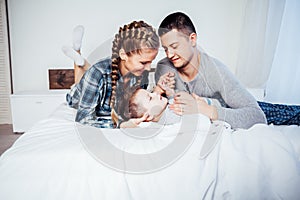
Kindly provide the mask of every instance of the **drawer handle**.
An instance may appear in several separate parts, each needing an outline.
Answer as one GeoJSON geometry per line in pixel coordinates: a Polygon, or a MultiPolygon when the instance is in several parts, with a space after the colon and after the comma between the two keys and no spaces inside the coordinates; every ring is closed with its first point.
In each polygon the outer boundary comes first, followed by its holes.
{"type": "Polygon", "coordinates": [[[42,104],[44,102],[40,101],[37,101],[36,104],[42,104]]]}

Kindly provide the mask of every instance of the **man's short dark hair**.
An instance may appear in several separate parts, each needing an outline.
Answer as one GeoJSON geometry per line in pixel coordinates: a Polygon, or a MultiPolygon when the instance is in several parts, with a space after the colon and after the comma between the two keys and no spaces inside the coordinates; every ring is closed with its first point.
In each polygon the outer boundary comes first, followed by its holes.
{"type": "Polygon", "coordinates": [[[190,18],[185,14],[181,12],[174,12],[176,13],[169,14],[161,23],[159,27],[158,32],[159,36],[161,36],[170,31],[174,29],[185,34],[189,36],[192,33],[196,33],[196,30],[190,18]]]}

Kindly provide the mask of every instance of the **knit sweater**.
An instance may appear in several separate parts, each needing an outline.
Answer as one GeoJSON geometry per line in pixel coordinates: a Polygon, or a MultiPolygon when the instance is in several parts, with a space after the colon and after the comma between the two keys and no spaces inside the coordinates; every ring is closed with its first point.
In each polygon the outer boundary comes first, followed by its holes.
{"type": "Polygon", "coordinates": [[[242,85],[229,70],[226,66],[216,59],[211,57],[204,52],[200,52],[200,64],[197,76],[189,82],[186,82],[181,79],[178,72],[172,63],[167,57],[158,62],[155,73],[156,84],[161,76],[168,72],[175,72],[175,79],[176,83],[175,88],[176,91],[184,91],[194,93],[202,97],[206,97],[218,100],[221,105],[216,104],[218,115],[218,119],[226,122],[230,124],[232,128],[249,128],[257,123],[266,123],[265,115],[259,106],[256,100],[242,85]]]}

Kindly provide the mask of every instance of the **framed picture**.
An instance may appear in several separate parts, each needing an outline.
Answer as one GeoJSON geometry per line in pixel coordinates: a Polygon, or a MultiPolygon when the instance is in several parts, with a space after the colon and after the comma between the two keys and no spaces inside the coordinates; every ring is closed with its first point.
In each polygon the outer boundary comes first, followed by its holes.
{"type": "Polygon", "coordinates": [[[49,89],[70,89],[71,85],[75,84],[74,83],[74,70],[72,69],[50,69],[48,70],[49,74],[49,89]]]}

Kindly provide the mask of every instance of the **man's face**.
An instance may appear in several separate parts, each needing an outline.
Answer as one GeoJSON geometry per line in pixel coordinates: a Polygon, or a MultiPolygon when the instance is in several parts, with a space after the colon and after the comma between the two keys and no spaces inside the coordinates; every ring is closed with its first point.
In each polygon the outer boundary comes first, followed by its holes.
{"type": "Polygon", "coordinates": [[[151,116],[156,117],[160,115],[163,112],[167,105],[168,100],[164,97],[155,93],[152,93],[146,90],[142,89],[141,89],[137,91],[136,98],[136,103],[137,101],[139,105],[146,109],[146,113],[147,111],[151,116]]]}
{"type": "Polygon", "coordinates": [[[170,31],[161,36],[161,42],[167,56],[174,65],[176,68],[180,68],[184,67],[189,64],[193,56],[194,52],[195,41],[192,41],[190,37],[180,32],[179,32],[175,29],[174,29],[170,31]]]}

